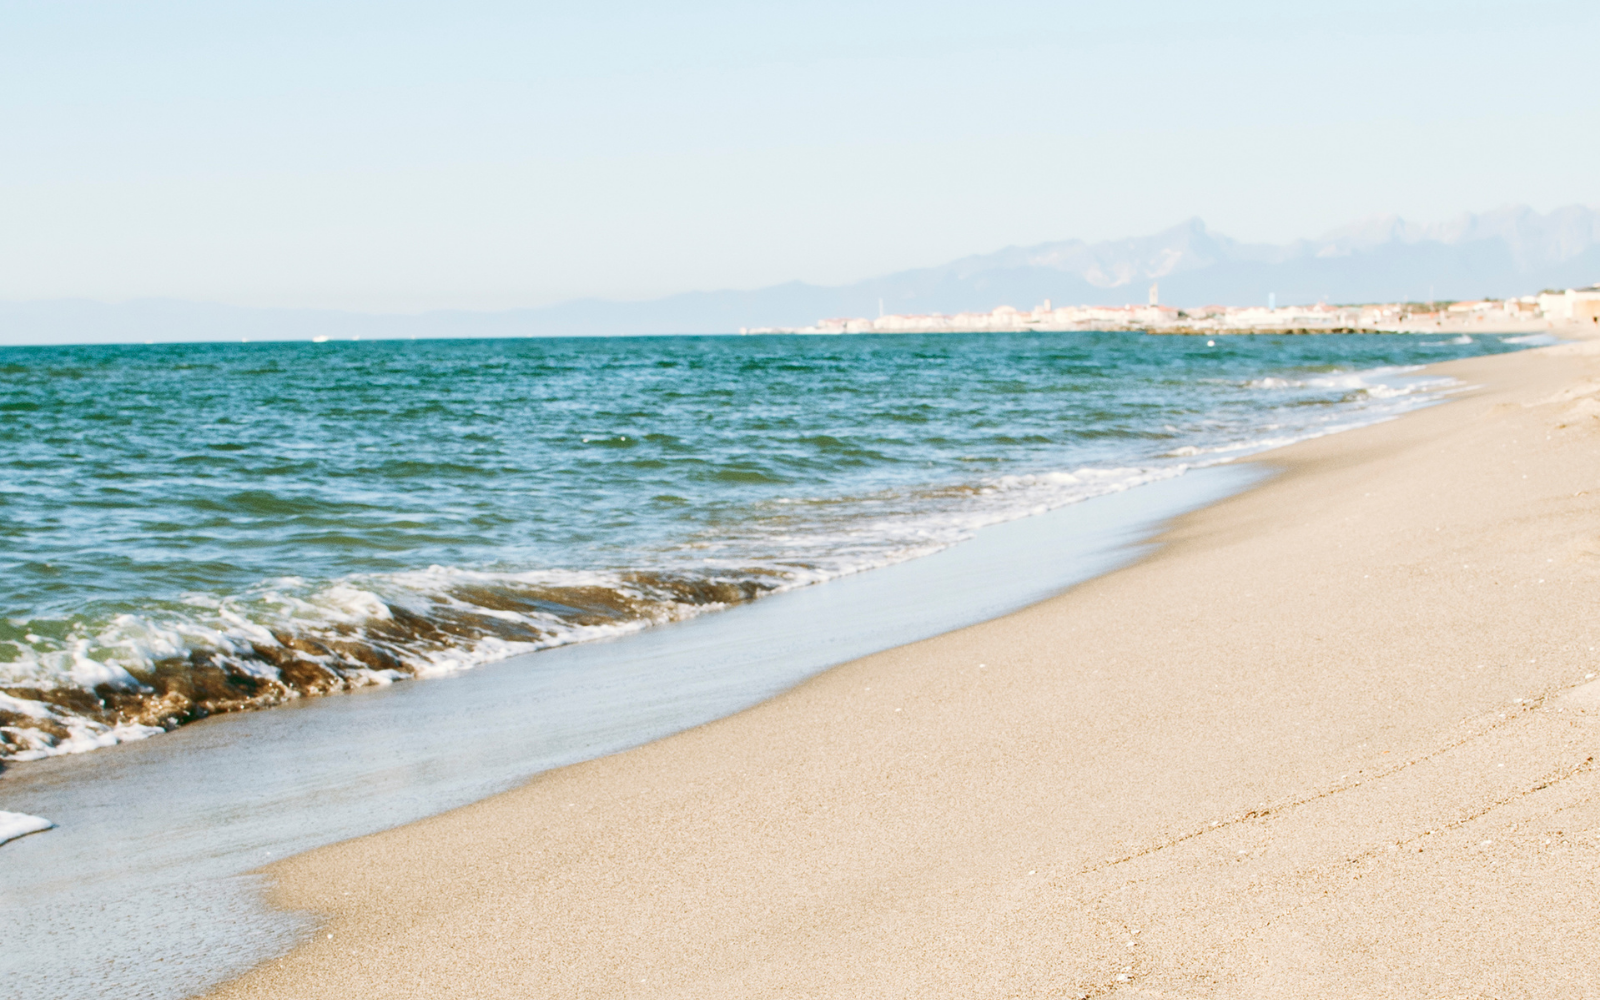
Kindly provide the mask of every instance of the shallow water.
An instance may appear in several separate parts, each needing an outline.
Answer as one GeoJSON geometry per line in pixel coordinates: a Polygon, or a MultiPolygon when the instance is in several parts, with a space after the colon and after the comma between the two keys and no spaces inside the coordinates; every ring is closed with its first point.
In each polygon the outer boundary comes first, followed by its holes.
{"type": "Polygon", "coordinates": [[[29,760],[151,735],[209,714],[416,676],[443,675],[533,649],[616,635],[940,550],[988,525],[1167,477],[1291,440],[1381,418],[1426,401],[1431,384],[1410,372],[1416,364],[1521,347],[1496,336],[1446,340],[1398,336],[1200,338],[1081,333],[817,338],[719,337],[0,348],[0,759],[29,760]]]}

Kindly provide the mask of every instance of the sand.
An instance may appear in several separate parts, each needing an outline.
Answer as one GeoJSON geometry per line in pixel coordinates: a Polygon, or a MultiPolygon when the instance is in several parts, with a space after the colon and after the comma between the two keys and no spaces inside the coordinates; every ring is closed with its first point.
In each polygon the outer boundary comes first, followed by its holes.
{"type": "Polygon", "coordinates": [[[1247,997],[1600,997],[1600,613],[1600,343],[1588,342],[1440,366],[1476,387],[1446,405],[1270,454],[1281,474],[1263,486],[1178,521],[1151,557],[1016,614],[844,665],[752,710],[625,753],[549,773],[501,796],[402,828],[317,850],[272,866],[278,904],[325,915],[316,939],[217,991],[219,997],[1247,997]]]}

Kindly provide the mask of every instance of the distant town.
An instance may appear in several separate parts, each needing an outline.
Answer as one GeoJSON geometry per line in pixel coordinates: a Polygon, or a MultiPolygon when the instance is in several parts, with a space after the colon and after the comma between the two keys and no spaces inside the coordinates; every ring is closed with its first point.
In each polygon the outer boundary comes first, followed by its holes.
{"type": "Polygon", "coordinates": [[[1159,304],[1159,285],[1151,285],[1148,304],[1123,306],[1055,306],[1048,300],[1029,311],[1004,305],[989,312],[964,312],[953,314],[889,314],[871,318],[838,318],[821,320],[813,326],[744,328],[742,334],[946,333],[1016,331],[1062,332],[1077,331],[1134,331],[1183,335],[1351,333],[1434,333],[1443,332],[1536,333],[1575,323],[1600,324],[1600,289],[1600,285],[1509,298],[1441,303],[1399,303],[1352,305],[1278,306],[1273,302],[1261,307],[1213,306],[1181,308],[1159,304]]]}

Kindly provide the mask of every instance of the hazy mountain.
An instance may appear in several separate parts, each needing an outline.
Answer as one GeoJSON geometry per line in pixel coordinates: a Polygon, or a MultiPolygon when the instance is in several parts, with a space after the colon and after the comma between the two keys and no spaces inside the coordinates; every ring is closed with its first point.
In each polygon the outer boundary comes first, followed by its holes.
{"type": "Polygon", "coordinates": [[[160,300],[109,305],[84,301],[0,303],[0,344],[70,342],[338,338],[722,333],[745,327],[805,325],[824,317],[876,315],[880,301],[889,312],[950,312],[991,309],[1004,303],[1026,308],[1048,298],[1059,304],[1120,304],[1145,301],[1151,282],[1159,282],[1161,302],[1178,305],[1264,303],[1272,293],[1280,304],[1500,297],[1600,282],[1600,211],[1577,205],[1541,214],[1521,205],[1425,226],[1385,215],[1286,245],[1246,244],[1211,231],[1197,218],[1149,236],[1095,243],[1073,240],[1007,249],[842,286],[826,287],[795,282],[756,290],[687,293],[647,302],[577,300],[543,308],[494,312],[440,311],[411,316],[385,316],[321,310],[254,309],[160,300]]]}
{"type": "MultiPolygon", "coordinates": [[[[911,302],[924,298],[959,298],[958,288],[977,299],[989,287],[1007,286],[1015,306],[1048,296],[1060,304],[1144,302],[1150,283],[1159,282],[1161,301],[1178,305],[1258,303],[1274,292],[1281,303],[1455,299],[1525,294],[1546,287],[1585,285],[1600,280],[1600,211],[1572,205],[1541,215],[1524,206],[1466,215],[1435,225],[1417,225],[1392,216],[1374,218],[1286,246],[1242,243],[1210,231],[1196,218],[1153,236],[1092,244],[1070,241],[1006,250],[960,260],[939,268],[890,276],[875,283],[898,301],[911,302]]],[[[950,306],[932,305],[931,311],[950,311],[950,306]]]]}

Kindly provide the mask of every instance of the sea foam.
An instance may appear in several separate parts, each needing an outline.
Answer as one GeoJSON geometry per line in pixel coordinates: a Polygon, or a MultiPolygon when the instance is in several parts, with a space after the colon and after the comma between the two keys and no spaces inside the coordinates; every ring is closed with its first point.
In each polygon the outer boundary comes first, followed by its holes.
{"type": "Polygon", "coordinates": [[[54,828],[55,824],[47,819],[20,813],[5,811],[0,811],[0,846],[12,840],[31,834],[54,828]]]}

